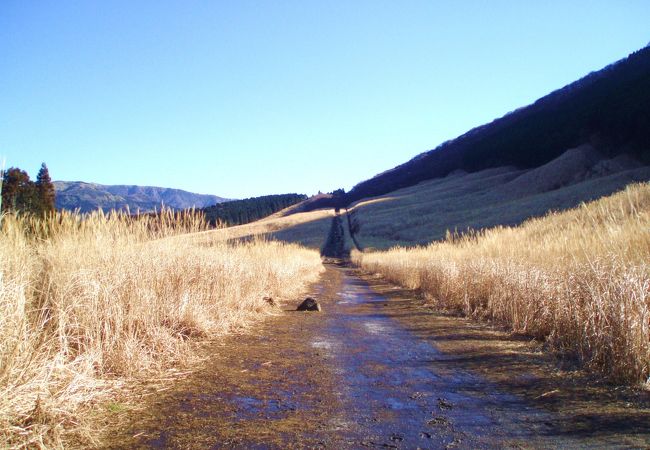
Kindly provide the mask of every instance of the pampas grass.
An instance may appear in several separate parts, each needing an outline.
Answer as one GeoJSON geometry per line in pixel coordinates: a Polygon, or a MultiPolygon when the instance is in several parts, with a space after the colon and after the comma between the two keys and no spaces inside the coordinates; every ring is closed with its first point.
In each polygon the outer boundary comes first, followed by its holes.
{"type": "Polygon", "coordinates": [[[268,297],[289,299],[299,294],[307,282],[314,280],[322,268],[317,252],[291,245],[257,239],[247,243],[230,244],[220,241],[196,243],[192,236],[206,228],[203,218],[192,212],[177,213],[167,210],[159,214],[134,217],[119,213],[105,214],[98,212],[85,216],[65,212],[52,214],[43,219],[24,216],[4,215],[0,236],[0,447],[59,447],[64,445],[67,433],[78,425],[78,409],[110,394],[130,380],[191,360],[193,347],[189,344],[199,338],[212,338],[249,324],[270,308],[263,298],[268,297]]]}
{"type": "Polygon", "coordinates": [[[518,227],[500,227],[461,236],[449,234],[445,241],[414,248],[393,247],[390,251],[352,254],[354,261],[367,271],[380,273],[390,280],[409,288],[421,290],[434,306],[505,325],[514,331],[548,341],[552,349],[615,381],[631,383],[646,383],[650,374],[650,183],[632,185],[616,194],[562,213],[552,213],[542,218],[531,220],[518,227]]]}

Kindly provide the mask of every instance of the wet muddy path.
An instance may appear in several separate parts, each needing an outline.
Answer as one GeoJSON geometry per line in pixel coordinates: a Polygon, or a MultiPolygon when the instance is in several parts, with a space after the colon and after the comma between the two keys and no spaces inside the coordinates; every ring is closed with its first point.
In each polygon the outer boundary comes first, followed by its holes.
{"type": "Polygon", "coordinates": [[[311,294],[323,305],[323,312],[302,313],[288,310],[292,305],[262,323],[251,333],[230,337],[213,347],[213,355],[204,369],[150,398],[145,409],[128,417],[129,424],[106,439],[108,448],[558,448],[640,448],[650,445],[650,411],[647,393],[598,385],[562,371],[532,343],[459,318],[444,316],[428,310],[412,293],[392,287],[373,277],[362,277],[353,269],[329,265],[320,282],[314,285],[311,294]]]}

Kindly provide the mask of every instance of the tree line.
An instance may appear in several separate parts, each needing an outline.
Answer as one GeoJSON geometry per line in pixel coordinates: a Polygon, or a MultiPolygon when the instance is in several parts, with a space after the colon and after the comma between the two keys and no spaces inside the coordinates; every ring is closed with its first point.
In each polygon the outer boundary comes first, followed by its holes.
{"type": "Polygon", "coordinates": [[[291,194],[269,195],[225,202],[214,205],[203,209],[207,219],[211,225],[223,224],[229,226],[243,224],[258,220],[302,201],[306,199],[306,195],[293,193],[291,194]]]}
{"type": "Polygon", "coordinates": [[[16,167],[12,167],[1,173],[1,212],[18,212],[41,215],[55,210],[55,189],[50,176],[46,164],[42,163],[41,167],[34,182],[27,172],[16,167]]]}

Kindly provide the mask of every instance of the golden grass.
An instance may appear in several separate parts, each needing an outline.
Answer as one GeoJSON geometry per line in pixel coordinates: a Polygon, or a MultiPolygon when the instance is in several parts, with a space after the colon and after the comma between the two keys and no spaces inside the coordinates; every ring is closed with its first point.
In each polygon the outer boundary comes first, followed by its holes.
{"type": "Polygon", "coordinates": [[[320,249],[325,240],[331,224],[331,219],[335,214],[334,209],[322,209],[309,212],[296,213],[286,216],[281,216],[277,213],[266,218],[247,224],[207,231],[193,235],[195,243],[244,239],[255,237],[267,237],[287,242],[296,243],[314,249],[320,249]]]}
{"type": "Polygon", "coordinates": [[[565,155],[546,166],[525,171],[509,167],[494,168],[468,174],[457,174],[430,180],[388,193],[383,196],[358,201],[349,208],[354,211],[361,228],[355,236],[362,248],[388,249],[396,245],[404,246],[425,245],[434,240],[444,239],[446,230],[459,230],[491,228],[500,225],[518,225],[530,218],[542,216],[551,210],[564,210],[577,207],[581,201],[595,200],[621,190],[630,183],[650,180],[650,170],[647,166],[618,172],[606,176],[578,178],[572,182],[567,182],[567,176],[572,173],[576,176],[584,170],[579,164],[568,162],[565,155]]]}
{"type": "Polygon", "coordinates": [[[201,216],[166,212],[158,217],[142,217],[136,221],[123,214],[104,215],[98,212],[84,217],[62,212],[43,220],[7,215],[3,217],[0,240],[0,447],[59,447],[79,428],[79,409],[104,400],[128,381],[192,359],[192,338],[213,337],[246,325],[271,308],[262,298],[289,299],[298,295],[323,270],[318,253],[294,245],[257,239],[247,243],[231,244],[215,239],[195,239],[205,228],[201,216]]]}
{"type": "Polygon", "coordinates": [[[647,383],[650,375],[650,193],[650,183],[629,185],[624,191],[562,213],[552,213],[542,218],[530,220],[518,227],[499,227],[463,237],[449,235],[447,240],[423,247],[407,248],[396,247],[384,252],[354,253],[353,260],[366,270],[383,274],[386,278],[409,288],[420,289],[435,306],[498,322],[519,333],[524,333],[547,341],[553,349],[566,356],[574,357],[589,368],[620,382],[647,383]]]}

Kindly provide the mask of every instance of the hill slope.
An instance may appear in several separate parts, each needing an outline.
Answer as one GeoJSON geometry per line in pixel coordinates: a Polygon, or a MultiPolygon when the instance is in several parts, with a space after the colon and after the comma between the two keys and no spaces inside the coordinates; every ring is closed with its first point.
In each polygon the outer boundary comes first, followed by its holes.
{"type": "Polygon", "coordinates": [[[355,237],[363,248],[371,247],[383,249],[398,245],[408,246],[422,244],[445,237],[447,230],[463,232],[469,228],[480,229],[503,225],[516,225],[530,218],[544,215],[550,210],[562,210],[574,207],[585,201],[594,200],[622,189],[630,183],[650,180],[650,167],[626,155],[608,158],[589,146],[582,146],[566,152],[550,162],[537,168],[525,170],[510,166],[487,169],[472,173],[457,172],[446,177],[425,181],[417,185],[394,191],[382,196],[362,200],[352,205],[349,210],[360,228],[355,237]]]}
{"type": "MultiPolygon", "coordinates": [[[[529,218],[544,215],[550,210],[564,210],[622,189],[629,183],[650,180],[650,46],[624,59],[552,93],[527,106],[442,144],[434,150],[423,153],[403,164],[358,184],[342,198],[325,198],[298,205],[294,210],[301,211],[348,205],[351,214],[350,219],[359,229],[355,236],[362,247],[386,248],[396,245],[417,245],[443,238],[447,231],[488,228],[500,225],[516,225],[529,218]]],[[[297,233],[286,229],[275,236],[291,240],[297,233]]]]}
{"type": "Polygon", "coordinates": [[[346,203],[383,194],[427,180],[444,177],[457,170],[476,172],[495,167],[511,166],[527,170],[547,163],[569,150],[588,143],[609,158],[625,153],[650,164],[650,47],[646,47],[618,62],[585,77],[538,100],[533,104],[510,113],[488,124],[475,128],[457,138],[439,145],[436,149],[421,154],[403,164],[356,185],[346,196],[346,203]]]}
{"type": "Polygon", "coordinates": [[[79,182],[55,181],[56,199],[56,208],[61,209],[74,210],[78,209],[82,212],[87,212],[98,209],[102,209],[106,212],[114,209],[119,210],[128,208],[134,212],[138,210],[145,212],[160,209],[161,205],[177,209],[182,209],[194,207],[201,208],[229,200],[218,196],[212,195],[197,194],[177,189],[146,186],[126,185],[102,185],[93,183],[79,182]]]}

